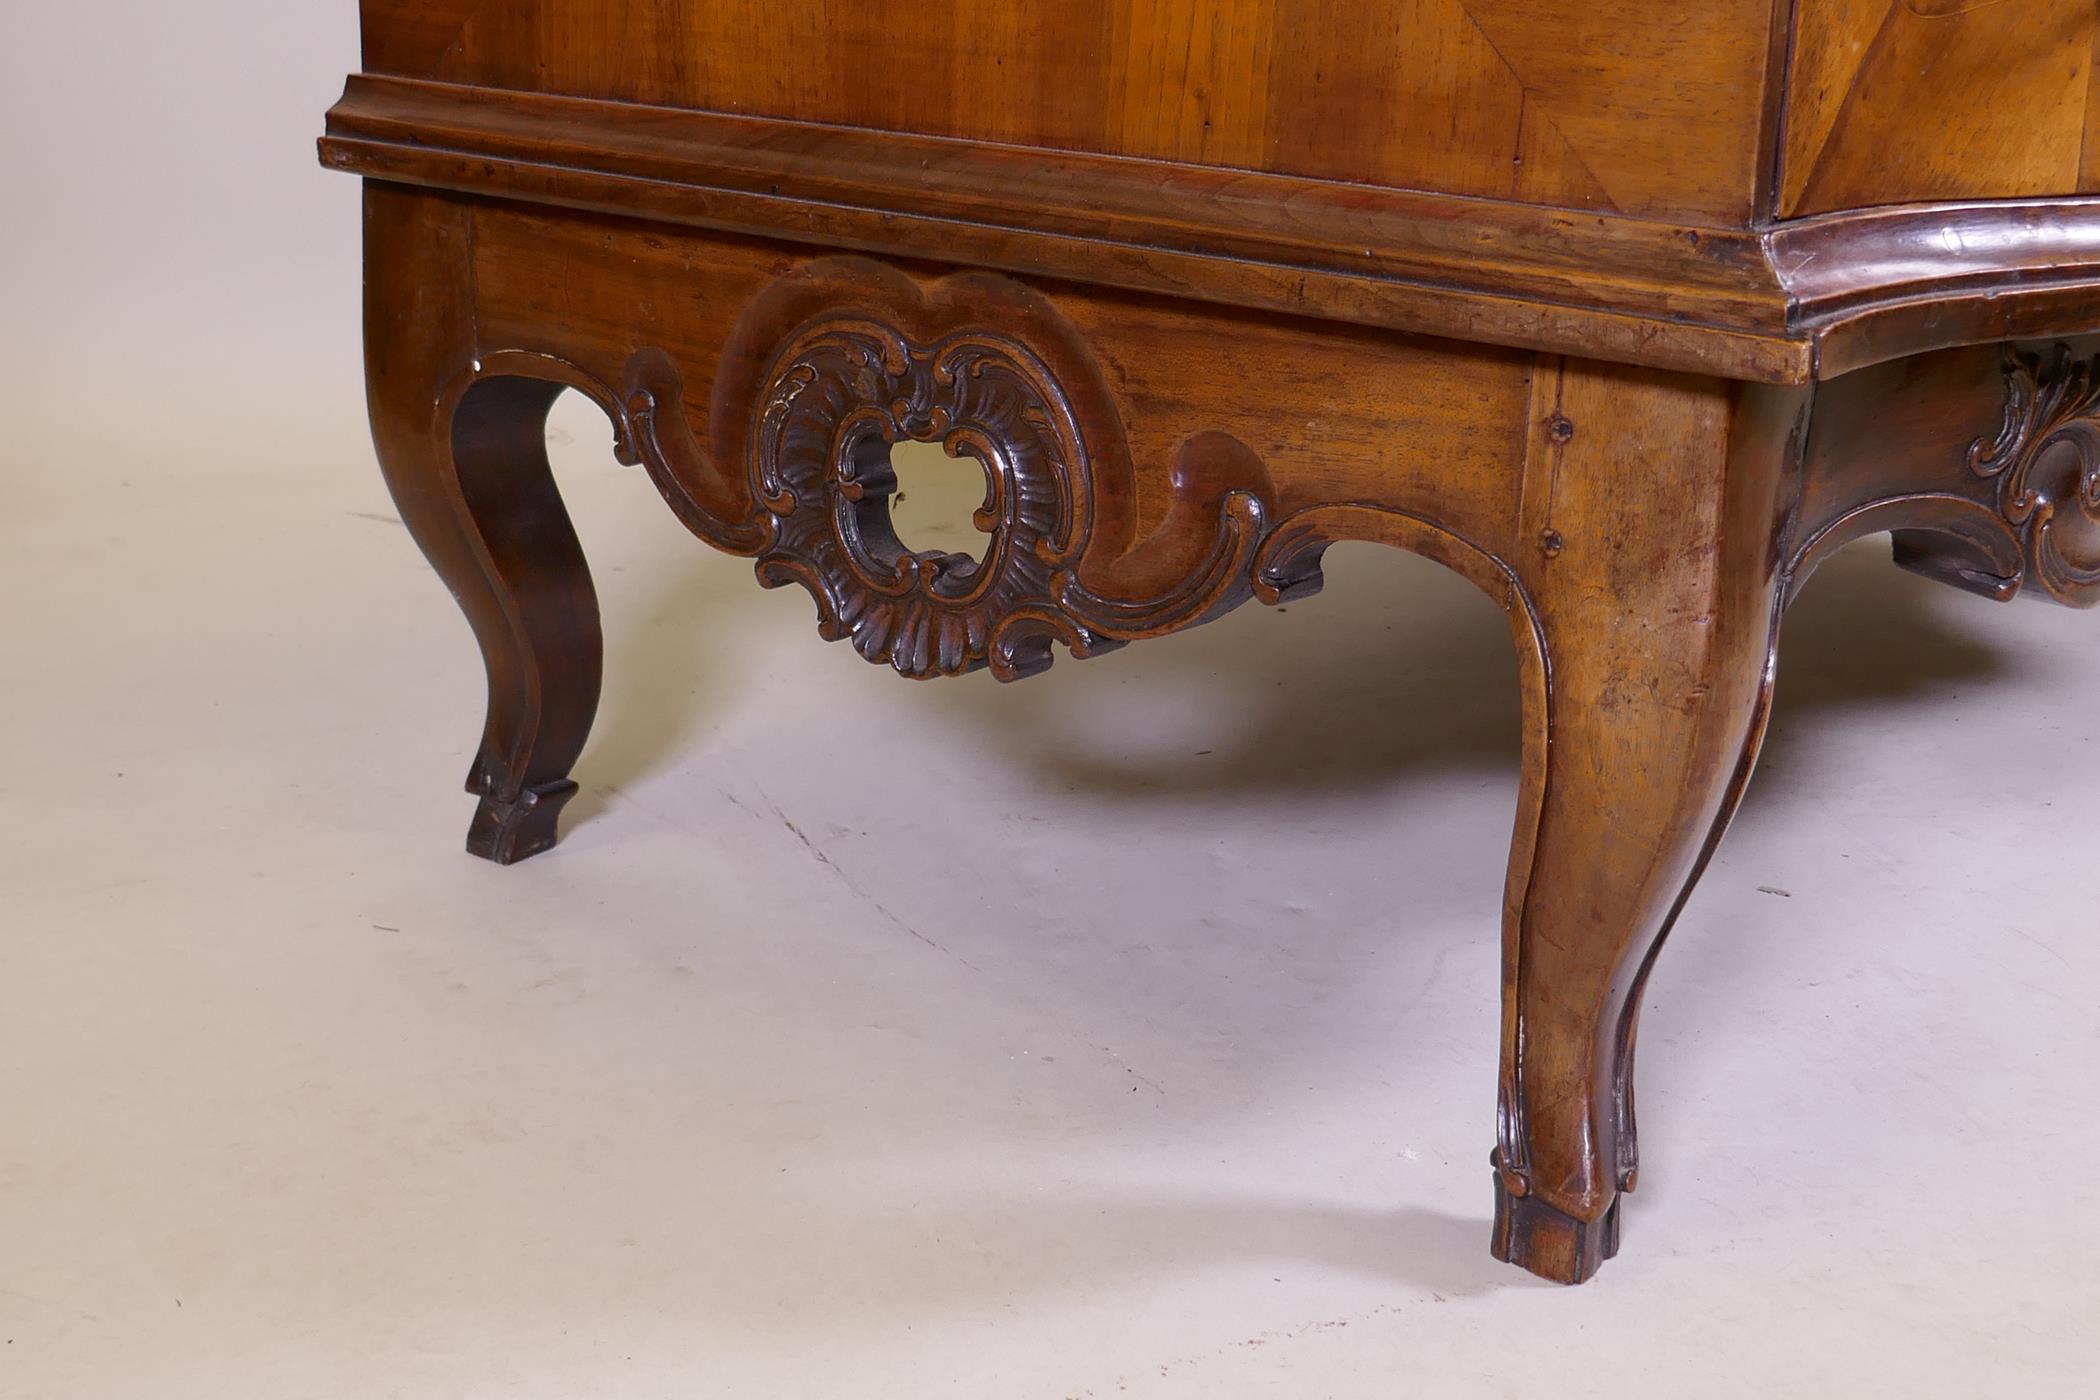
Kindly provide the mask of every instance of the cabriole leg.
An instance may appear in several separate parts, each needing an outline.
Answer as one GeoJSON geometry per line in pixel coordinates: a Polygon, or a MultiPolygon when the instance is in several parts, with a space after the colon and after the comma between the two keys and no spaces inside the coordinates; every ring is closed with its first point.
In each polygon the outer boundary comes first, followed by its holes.
{"type": "Polygon", "coordinates": [[[484,656],[489,690],[487,722],[466,786],[481,799],[466,840],[470,853],[508,865],[553,845],[558,814],[576,788],[568,776],[589,731],[599,696],[603,652],[596,599],[585,560],[551,476],[545,448],[545,419],[561,385],[511,377],[478,379],[464,217],[443,200],[368,185],[366,213],[368,398],[378,457],[405,524],[467,616],[484,656]]]}
{"type": "Polygon", "coordinates": [[[1797,444],[1799,400],[1699,380],[1570,364],[1561,372],[1527,476],[1527,512],[1538,547],[1518,571],[1529,606],[1512,609],[1531,660],[1520,816],[1505,913],[1504,1020],[1494,1243],[1497,1256],[1557,1282],[1583,1282],[1617,1249],[1620,1193],[1633,1188],[1637,1169],[1632,1079],[1637,1018],[1647,970],[1734,810],[1755,758],[1769,706],[1780,591],[1776,549],[1797,444]]]}

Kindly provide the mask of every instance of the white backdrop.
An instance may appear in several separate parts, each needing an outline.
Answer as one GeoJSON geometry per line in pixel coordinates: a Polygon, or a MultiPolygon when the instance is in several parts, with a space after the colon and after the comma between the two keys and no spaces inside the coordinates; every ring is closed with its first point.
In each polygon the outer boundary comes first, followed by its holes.
{"type": "MultiPolygon", "coordinates": [[[[0,298],[6,322],[0,337],[0,402],[15,423],[64,417],[75,432],[107,433],[111,416],[212,412],[232,435],[246,422],[276,431],[285,402],[355,404],[358,324],[357,182],[321,171],[312,154],[324,112],[357,62],[358,28],[352,0],[184,0],[184,4],[54,5],[5,0],[0,39],[0,298]]],[[[107,454],[83,453],[66,462],[68,474],[117,466],[107,454]]],[[[8,464],[16,473],[37,469],[19,459],[8,464]]]]}

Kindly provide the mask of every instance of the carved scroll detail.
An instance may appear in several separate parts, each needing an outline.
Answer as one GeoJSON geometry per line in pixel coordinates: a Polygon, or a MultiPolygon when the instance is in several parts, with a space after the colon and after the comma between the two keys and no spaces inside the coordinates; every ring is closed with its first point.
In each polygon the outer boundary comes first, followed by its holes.
{"type": "Polygon", "coordinates": [[[1978,479],[1996,484],[1995,509],[2018,538],[2029,574],[2053,597],[2083,607],[2100,601],[2100,360],[2076,358],[2060,343],[2044,354],[2005,350],[2006,401],[2004,421],[1996,437],[1979,438],[1968,450],[1968,465],[1978,479]]]}
{"type": "Polygon", "coordinates": [[[1007,678],[1043,668],[1053,637],[1084,657],[1103,646],[1084,619],[1060,606],[1061,582],[1075,566],[1092,528],[1089,465],[1078,425],[1055,377],[1026,347],[992,334],[966,331],[923,346],[884,323],[841,319],[814,324],[781,354],[764,394],[751,445],[755,490],[776,527],[757,567],[767,585],[801,582],[817,600],[827,639],[850,639],[863,656],[916,678],[957,674],[987,664],[1007,678]],[[897,484],[889,459],[890,444],[906,440],[935,442],[986,467],[987,494],[974,522],[991,537],[983,556],[911,551],[898,540],[888,506],[897,484]]]}
{"type": "Polygon", "coordinates": [[[2010,344],[1945,352],[1845,375],[1819,389],[1804,457],[1805,489],[1786,571],[1790,596],[1840,547],[1878,531],[1892,532],[1894,561],[1915,573],[2003,602],[2027,592],[2077,607],[2100,605],[2100,359],[2081,359],[2063,343],[2033,350],[2010,344]],[[1995,421],[1994,431],[1977,437],[1977,429],[1995,421]]]}
{"type": "Polygon", "coordinates": [[[1128,525],[1139,485],[1109,392],[1077,332],[1041,297],[1008,279],[969,273],[924,289],[901,273],[863,259],[831,259],[812,264],[763,292],[737,325],[715,387],[707,446],[692,431],[676,367],[662,351],[644,351],[629,363],[621,404],[632,449],[686,525],[718,548],[755,557],[762,584],[801,583],[818,603],[821,634],[915,679],[989,669],[1006,681],[1047,668],[1056,641],[1081,658],[1214,617],[1250,597],[1250,560],[1266,529],[1265,472],[1253,453],[1222,434],[1202,434],[1202,471],[1162,473],[1173,522],[1215,513],[1208,540],[1169,528],[1140,543],[1102,525],[1108,513],[1128,525]],[[892,528],[890,446],[906,440],[935,443],[984,467],[987,493],[974,522],[989,536],[983,556],[910,550],[892,528]],[[1090,561],[1089,548],[1122,556],[1090,561]]]}

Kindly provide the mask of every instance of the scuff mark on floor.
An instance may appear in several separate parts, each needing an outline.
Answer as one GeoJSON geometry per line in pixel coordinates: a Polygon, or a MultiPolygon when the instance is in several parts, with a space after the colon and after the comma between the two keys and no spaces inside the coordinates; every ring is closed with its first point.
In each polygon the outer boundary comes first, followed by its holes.
{"type": "MultiPolygon", "coordinates": [[[[1104,1045],[1097,1048],[1115,1063],[1125,1069],[1127,1073],[1155,1092],[1164,1095],[1166,1091],[1161,1084],[1136,1070],[1125,1061],[1113,1048],[1104,1045]]],[[[1132,1092],[1137,1092],[1134,1085],[1132,1092]]]]}
{"type": "Polygon", "coordinates": [[[982,975],[982,969],[925,934],[901,918],[857,885],[849,875],[816,843],[809,838],[770,797],[760,791],[759,796],[782,826],[822,865],[827,868],[854,897],[874,910],[895,927],[973,972],[982,975]]]}
{"type": "MultiPolygon", "coordinates": [[[[1164,1378],[1176,1369],[1199,1366],[1234,1353],[1260,1349],[1275,1343],[1291,1341],[1348,1328],[1354,1323],[1362,1323],[1402,1311],[1404,1304],[1385,1304],[1349,1317],[1311,1321],[1292,1327],[1267,1331],[1236,1341],[1222,1344],[1207,1353],[1184,1357],[1154,1366],[1154,1377],[1164,1378]]],[[[1126,1390],[1131,1377],[1121,1375],[1115,1383],[1117,1391],[1126,1390]]],[[[1440,1296],[1432,1294],[1436,1302],[1446,1301],[1440,1296]]],[[[1093,1391],[1084,1391],[1084,1395],[1091,1396],[1093,1391]]]]}

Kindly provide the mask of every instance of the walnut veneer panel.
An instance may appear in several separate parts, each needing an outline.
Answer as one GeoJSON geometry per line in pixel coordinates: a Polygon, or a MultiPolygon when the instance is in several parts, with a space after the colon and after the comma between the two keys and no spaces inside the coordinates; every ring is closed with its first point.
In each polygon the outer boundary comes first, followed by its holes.
{"type": "Polygon", "coordinates": [[[1228,166],[1690,220],[1745,222],[1755,204],[1775,22],[1773,0],[1620,0],[1385,0],[1349,6],[1323,0],[815,0],[367,0],[366,71],[437,80],[1228,166]]]}
{"type": "Polygon", "coordinates": [[[2095,93],[2094,49],[2100,44],[2100,7],[2091,0],[1803,0],[1790,76],[1781,215],[1792,216],[1900,202],[2051,195],[2100,191],[2100,94],[2095,93]]]}

